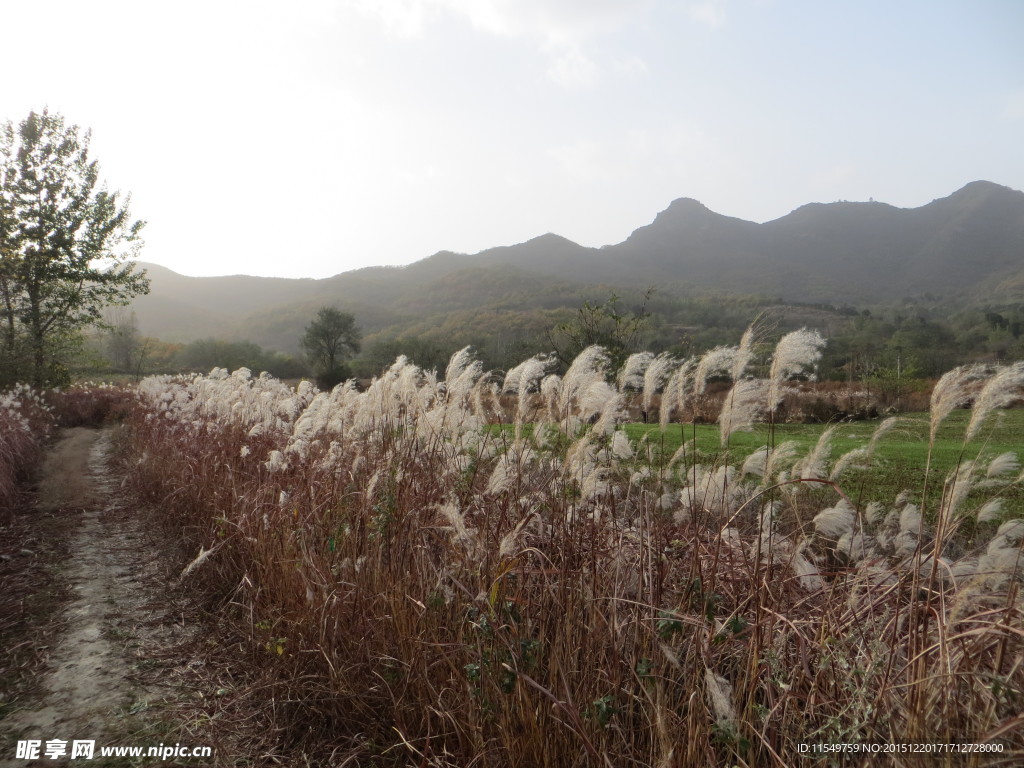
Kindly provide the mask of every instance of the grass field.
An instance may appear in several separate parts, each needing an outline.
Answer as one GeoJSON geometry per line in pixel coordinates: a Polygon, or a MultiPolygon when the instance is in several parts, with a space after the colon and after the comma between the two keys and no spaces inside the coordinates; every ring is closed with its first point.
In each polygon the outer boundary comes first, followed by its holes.
{"type": "MultiPolygon", "coordinates": [[[[934,515],[941,502],[945,478],[965,462],[979,460],[983,463],[1007,452],[1024,454],[1024,408],[997,410],[987,420],[975,439],[965,445],[963,436],[972,412],[968,409],[954,410],[940,426],[932,449],[928,485],[924,468],[929,465],[929,416],[928,412],[900,414],[898,424],[879,440],[868,466],[862,468],[852,467],[839,479],[839,485],[850,499],[860,506],[873,502],[890,503],[903,491],[920,506],[922,493],[927,495],[922,506],[926,514],[934,515]]],[[[802,456],[811,451],[828,428],[835,427],[831,440],[830,460],[834,461],[846,453],[866,446],[884,420],[876,419],[836,424],[757,424],[747,431],[734,432],[726,448],[721,445],[718,424],[672,424],[664,431],[656,424],[628,423],[622,428],[638,446],[638,462],[656,468],[662,466],[686,442],[692,441],[695,450],[688,451],[684,466],[696,464],[717,466],[741,464],[750,454],[767,446],[778,446],[788,442],[795,444],[795,455],[802,456]]],[[[985,487],[974,490],[967,500],[979,505],[992,499],[994,489],[1004,501],[1003,517],[1009,518],[1024,517],[1024,487],[1019,483],[1007,482],[1004,487],[985,487]]],[[[836,492],[820,488],[821,499],[836,492]]],[[[498,431],[511,433],[511,426],[503,425],[498,431]]]]}
{"type": "MultiPolygon", "coordinates": [[[[125,427],[131,487],[164,511],[168,537],[183,538],[192,555],[190,583],[230,608],[220,646],[242,649],[260,678],[259,700],[289,702],[288,709],[263,709],[269,748],[291,744],[334,764],[454,766],[727,765],[820,765],[799,744],[983,741],[1024,756],[1024,700],[1019,463],[1001,455],[1020,450],[1024,410],[1000,410],[988,384],[1007,371],[1024,380],[1024,367],[960,371],[947,385],[946,405],[973,399],[981,429],[963,446],[968,412],[941,408],[895,421],[858,468],[840,459],[872,441],[880,422],[844,422],[831,427],[828,451],[822,448],[827,426],[789,424],[734,432],[723,449],[718,426],[622,424],[632,391],[611,383],[598,356],[587,354],[562,377],[546,377],[538,360],[524,371],[512,412],[480,365],[459,352],[441,381],[402,359],[366,389],[293,387],[243,371],[186,379],[154,378],[140,383],[140,404],[125,427]],[[771,466],[756,467],[755,450],[776,445],[771,466]],[[976,513],[994,498],[1005,502],[997,512],[976,513]],[[931,423],[939,424],[926,477],[931,423]]],[[[734,390],[761,393],[769,413],[794,363],[784,338],[765,386],[739,378],[734,390]]]]}
{"type": "MultiPolygon", "coordinates": [[[[740,463],[753,452],[767,445],[779,445],[790,440],[796,444],[798,454],[803,455],[812,449],[829,425],[817,424],[756,425],[750,431],[733,433],[727,449],[720,446],[719,429],[715,424],[673,424],[664,432],[656,425],[634,423],[624,426],[630,438],[638,441],[646,437],[647,459],[654,467],[675,453],[684,441],[695,440],[696,451],[690,462],[715,465],[740,463]]],[[[929,413],[901,414],[899,425],[880,439],[868,469],[852,469],[840,480],[840,485],[851,499],[858,503],[891,502],[901,491],[908,491],[917,502],[925,486],[925,468],[928,463],[929,413]]],[[[972,411],[964,409],[954,411],[940,427],[932,450],[930,476],[924,510],[934,512],[941,500],[943,480],[964,461],[991,459],[1006,452],[1024,453],[1024,408],[998,410],[990,416],[974,440],[965,445],[962,438],[972,411]]],[[[866,445],[883,420],[877,419],[838,424],[832,438],[831,460],[866,445]]],[[[1011,484],[1001,492],[1007,517],[1024,517],[1024,489],[1018,484],[1011,484]]],[[[991,499],[992,487],[973,494],[977,501],[991,499]]]]}

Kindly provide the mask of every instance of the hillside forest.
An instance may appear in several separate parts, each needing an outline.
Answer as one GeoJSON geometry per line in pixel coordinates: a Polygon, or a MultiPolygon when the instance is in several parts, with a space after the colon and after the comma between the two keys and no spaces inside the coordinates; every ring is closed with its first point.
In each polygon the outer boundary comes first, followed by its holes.
{"type": "Polygon", "coordinates": [[[887,406],[906,393],[921,390],[951,367],[971,362],[997,362],[1024,358],[1024,192],[979,180],[920,208],[901,209],[878,202],[809,204],[775,221],[758,224],[721,215],[688,198],[677,200],[621,243],[589,249],[552,234],[474,254],[440,252],[404,267],[371,267],[317,280],[244,276],[186,277],[157,264],[134,262],[149,288],[121,306],[106,308],[101,323],[66,329],[55,340],[68,378],[140,378],[148,374],[246,368],[293,380],[316,375],[301,344],[307,328],[320,311],[330,307],[354,318],[360,342],[345,370],[357,379],[370,380],[402,355],[420,368],[442,370],[454,352],[469,345],[487,370],[505,371],[534,354],[553,353],[560,371],[589,343],[600,343],[621,360],[640,349],[684,359],[734,341],[753,321],[776,337],[804,327],[829,339],[815,375],[818,379],[874,391],[887,406]]]}
{"type": "Polygon", "coordinates": [[[131,375],[244,367],[292,379],[311,374],[300,344],[306,328],[321,308],[331,307],[353,316],[361,335],[360,351],[348,362],[353,376],[369,380],[402,355],[425,369],[443,369],[453,352],[471,345],[486,369],[503,371],[538,353],[555,353],[561,370],[587,342],[600,343],[622,356],[641,349],[685,358],[733,341],[754,321],[780,335],[804,327],[830,340],[817,369],[817,378],[883,390],[920,388],[958,364],[1019,359],[1024,355],[1024,192],[979,180],[917,209],[900,209],[880,202],[808,204],[775,221],[758,224],[715,213],[694,200],[678,199],[621,243],[590,249],[553,234],[475,254],[439,253],[406,266],[360,269],[317,280],[244,276],[186,277],[159,265],[143,263],[151,289],[108,318],[107,327],[81,345],[78,372],[131,375]]]}
{"type": "MultiPolygon", "coordinates": [[[[659,293],[596,287],[591,294],[565,297],[566,306],[541,306],[524,309],[490,307],[441,313],[414,324],[388,327],[365,334],[361,351],[349,364],[358,378],[372,378],[403,354],[422,368],[443,368],[453,353],[469,344],[490,370],[506,370],[531,355],[554,351],[563,363],[587,341],[620,347],[626,354],[642,349],[685,357],[701,353],[736,338],[757,317],[781,334],[804,326],[818,331],[829,340],[818,369],[819,379],[863,383],[881,390],[898,386],[911,389],[959,364],[1024,358],[1024,303],[1006,306],[962,306],[950,314],[944,300],[912,301],[873,310],[844,305],[784,303],[764,297],[737,295],[682,297],[659,293]],[[616,317],[634,330],[628,336],[616,327],[616,317]],[[591,335],[578,338],[589,326],[591,335]]],[[[161,339],[143,334],[134,313],[121,309],[109,313],[107,326],[81,339],[73,364],[78,376],[122,374],[137,377],[154,373],[203,372],[218,367],[268,372],[282,378],[301,378],[311,371],[299,348],[300,332],[291,344],[265,345],[249,339],[206,337],[184,342],[161,339]]]]}

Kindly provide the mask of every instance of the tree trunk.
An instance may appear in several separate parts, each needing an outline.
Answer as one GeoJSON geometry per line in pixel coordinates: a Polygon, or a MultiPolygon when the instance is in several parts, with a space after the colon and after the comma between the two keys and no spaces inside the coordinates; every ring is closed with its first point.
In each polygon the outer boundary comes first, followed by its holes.
{"type": "Polygon", "coordinates": [[[45,335],[43,324],[41,301],[37,290],[29,289],[29,330],[31,342],[32,362],[32,385],[41,389],[45,384],[45,335]]]}

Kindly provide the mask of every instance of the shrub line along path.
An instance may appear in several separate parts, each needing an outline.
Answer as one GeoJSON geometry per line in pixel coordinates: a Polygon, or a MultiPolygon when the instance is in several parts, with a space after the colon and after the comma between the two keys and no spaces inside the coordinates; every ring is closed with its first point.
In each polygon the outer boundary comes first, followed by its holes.
{"type": "Polygon", "coordinates": [[[120,492],[119,481],[110,468],[112,431],[78,427],[65,430],[44,460],[38,486],[38,501],[33,522],[45,528],[44,535],[67,536],[66,562],[54,564],[54,577],[63,582],[70,594],[70,602],[55,608],[56,633],[39,632],[40,649],[49,656],[30,693],[14,701],[10,714],[0,720],[0,766],[105,764],[103,760],[47,759],[41,749],[39,761],[15,760],[16,741],[23,739],[50,740],[66,740],[69,756],[73,740],[96,740],[96,759],[101,746],[128,745],[148,746],[152,736],[138,716],[150,709],[161,692],[151,682],[141,682],[139,672],[148,665],[145,655],[155,647],[164,647],[183,631],[168,621],[168,606],[155,592],[161,549],[145,527],[144,517],[130,511],[120,492]]]}

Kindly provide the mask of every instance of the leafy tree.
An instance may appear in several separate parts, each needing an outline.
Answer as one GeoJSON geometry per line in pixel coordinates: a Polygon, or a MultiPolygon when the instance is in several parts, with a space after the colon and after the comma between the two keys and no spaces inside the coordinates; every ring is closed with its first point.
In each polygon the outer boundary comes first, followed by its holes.
{"type": "Polygon", "coordinates": [[[3,327],[0,354],[11,369],[29,376],[34,384],[59,383],[61,367],[59,344],[54,343],[100,321],[103,307],[125,304],[137,294],[149,292],[145,273],[134,273],[134,259],[141,245],[142,221],[131,221],[128,196],[123,200],[99,182],[99,165],[88,157],[91,134],[65,122],[62,116],[45,111],[31,114],[15,128],[9,121],[0,127],[0,315],[3,327]]]}
{"type": "Polygon", "coordinates": [[[360,351],[361,334],[352,315],[329,307],[323,307],[317,313],[317,317],[307,326],[301,345],[310,363],[317,375],[319,385],[323,388],[331,388],[350,377],[350,371],[345,361],[360,351]]]}
{"type": "Polygon", "coordinates": [[[603,346],[609,353],[613,370],[617,370],[630,354],[638,350],[642,335],[650,320],[646,305],[655,290],[649,289],[644,296],[643,302],[639,308],[631,310],[621,306],[621,297],[613,293],[603,302],[599,304],[586,300],[579,308],[573,321],[558,324],[549,335],[549,342],[555,348],[557,357],[566,366],[586,347],[596,344],[603,346]]]}

